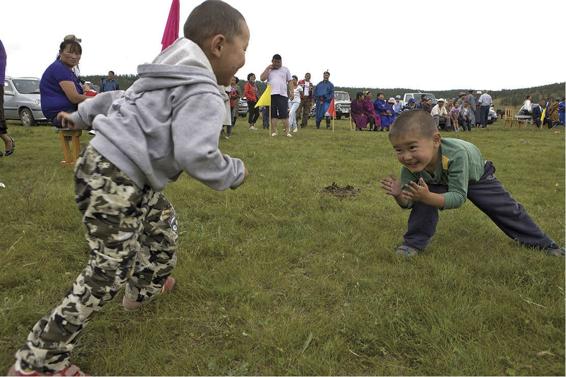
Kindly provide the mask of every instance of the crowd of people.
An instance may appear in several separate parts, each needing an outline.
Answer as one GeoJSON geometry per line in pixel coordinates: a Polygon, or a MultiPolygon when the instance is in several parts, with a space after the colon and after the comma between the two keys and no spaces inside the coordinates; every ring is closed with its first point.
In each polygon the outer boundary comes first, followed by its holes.
{"type": "Polygon", "coordinates": [[[553,97],[541,97],[538,102],[534,101],[531,95],[527,95],[519,111],[519,115],[531,117],[533,123],[539,128],[545,124],[549,129],[561,125],[565,125],[565,97],[563,97],[558,101],[553,97]]]}
{"type": "MultiPolygon", "coordinates": [[[[315,106],[316,128],[320,128],[321,123],[325,119],[326,129],[330,128],[331,113],[330,105],[334,97],[334,85],[329,81],[330,74],[327,70],[323,74],[323,79],[315,86],[311,81],[311,74],[307,72],[301,80],[296,75],[292,75],[289,69],[282,64],[282,57],[278,54],[274,54],[271,62],[260,75],[260,81],[269,86],[270,92],[269,105],[256,106],[263,92],[259,88],[255,73],[248,73],[246,82],[243,86],[243,93],[247,103],[248,111],[248,129],[254,131],[258,129],[256,125],[261,113],[262,119],[262,128],[269,129],[272,136],[277,136],[279,126],[283,129],[284,136],[291,137],[301,128],[307,127],[313,102],[315,106]]],[[[241,95],[237,86],[238,78],[234,77],[232,86],[225,89],[230,101],[230,108],[231,116],[230,125],[225,124],[227,131],[233,128],[237,120],[237,108],[241,95]]],[[[227,140],[231,137],[231,131],[221,132],[227,140]]]]}

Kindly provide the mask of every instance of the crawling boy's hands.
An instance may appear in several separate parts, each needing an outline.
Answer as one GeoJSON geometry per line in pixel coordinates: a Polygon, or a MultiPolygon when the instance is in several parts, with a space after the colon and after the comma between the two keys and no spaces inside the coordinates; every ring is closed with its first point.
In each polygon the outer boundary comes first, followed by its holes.
{"type": "Polygon", "coordinates": [[[396,197],[400,196],[402,192],[402,187],[401,189],[400,181],[396,179],[397,178],[393,176],[389,176],[385,178],[383,178],[380,182],[381,187],[386,193],[387,194],[396,197]]]}
{"type": "Polygon", "coordinates": [[[412,181],[407,184],[403,189],[403,196],[408,200],[415,202],[422,202],[427,200],[429,196],[430,192],[426,183],[422,177],[420,177],[418,183],[412,181]]]}

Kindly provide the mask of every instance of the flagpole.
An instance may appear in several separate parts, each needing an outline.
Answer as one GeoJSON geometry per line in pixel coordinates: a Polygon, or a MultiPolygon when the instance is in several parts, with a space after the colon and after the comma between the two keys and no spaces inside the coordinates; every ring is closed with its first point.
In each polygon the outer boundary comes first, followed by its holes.
{"type": "Polygon", "coordinates": [[[335,119],[335,115],[333,115],[332,118],[332,131],[334,134],[335,119]]]}

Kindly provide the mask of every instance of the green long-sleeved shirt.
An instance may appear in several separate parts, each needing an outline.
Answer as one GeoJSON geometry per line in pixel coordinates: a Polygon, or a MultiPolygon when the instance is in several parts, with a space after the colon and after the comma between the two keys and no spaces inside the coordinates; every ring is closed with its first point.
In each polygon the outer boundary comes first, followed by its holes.
{"type": "Polygon", "coordinates": [[[411,181],[417,182],[422,177],[427,184],[431,184],[444,185],[448,187],[448,191],[443,194],[445,200],[444,209],[457,208],[461,206],[466,200],[469,182],[479,181],[484,172],[485,161],[482,156],[480,150],[473,144],[460,139],[450,138],[442,138],[439,150],[439,158],[433,175],[425,170],[417,173],[413,173],[404,166],[401,170],[401,184],[403,185],[411,181]]]}

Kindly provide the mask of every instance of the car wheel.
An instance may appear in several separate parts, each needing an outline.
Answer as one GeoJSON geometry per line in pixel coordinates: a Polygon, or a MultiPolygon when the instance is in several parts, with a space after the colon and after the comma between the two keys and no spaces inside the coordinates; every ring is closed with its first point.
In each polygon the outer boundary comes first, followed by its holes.
{"type": "Polygon", "coordinates": [[[26,108],[22,108],[19,112],[19,116],[23,126],[27,127],[34,126],[36,123],[32,113],[30,109],[26,108]]]}

